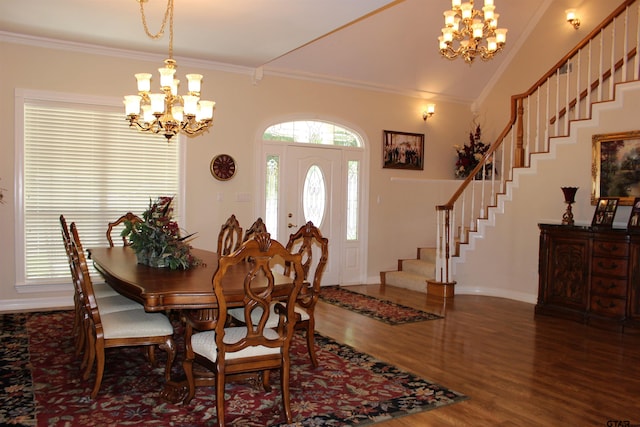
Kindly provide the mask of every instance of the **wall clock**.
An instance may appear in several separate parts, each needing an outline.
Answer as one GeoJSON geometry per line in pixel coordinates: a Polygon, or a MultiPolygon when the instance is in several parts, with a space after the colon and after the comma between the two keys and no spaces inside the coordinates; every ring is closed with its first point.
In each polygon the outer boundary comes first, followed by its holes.
{"type": "Polygon", "coordinates": [[[221,154],[214,157],[211,162],[210,167],[211,174],[217,179],[223,181],[229,180],[235,175],[236,169],[236,165],[234,159],[230,156],[226,154],[221,154]]]}

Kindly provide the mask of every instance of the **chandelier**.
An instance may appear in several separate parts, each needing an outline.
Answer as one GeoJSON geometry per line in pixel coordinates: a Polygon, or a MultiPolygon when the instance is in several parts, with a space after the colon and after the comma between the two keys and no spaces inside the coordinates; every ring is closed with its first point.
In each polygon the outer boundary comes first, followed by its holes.
{"type": "Polygon", "coordinates": [[[179,80],[175,79],[176,67],[176,62],[173,58],[173,20],[174,0],[168,0],[167,7],[160,30],[155,35],[149,32],[144,11],[144,3],[148,0],[137,0],[140,4],[140,9],[144,30],[150,38],[157,39],[163,36],[167,21],[169,22],[169,47],[168,58],[164,62],[164,67],[158,69],[160,76],[160,93],[151,93],[151,80],[152,74],[146,73],[135,74],[138,90],[138,95],[128,95],[124,97],[126,118],[129,122],[130,127],[134,127],[141,131],[162,134],[169,140],[175,135],[182,132],[190,136],[201,134],[212,125],[215,102],[200,99],[201,82],[203,76],[199,74],[187,74],[188,86],[188,93],[181,96],[178,93],[179,80]]]}
{"type": "Polygon", "coordinates": [[[492,59],[495,53],[501,51],[506,41],[507,29],[497,27],[499,14],[495,13],[494,0],[485,0],[482,11],[474,9],[474,4],[473,0],[463,3],[459,0],[452,0],[452,9],[444,12],[445,26],[442,30],[442,35],[438,38],[439,42],[440,53],[445,57],[452,60],[458,57],[462,57],[466,63],[471,64],[477,55],[484,61],[492,59]]]}

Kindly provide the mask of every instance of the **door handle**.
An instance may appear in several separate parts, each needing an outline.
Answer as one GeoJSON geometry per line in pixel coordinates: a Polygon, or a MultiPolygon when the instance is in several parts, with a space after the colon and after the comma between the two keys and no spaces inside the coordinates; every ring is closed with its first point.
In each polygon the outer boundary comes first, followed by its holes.
{"type": "Polygon", "coordinates": [[[287,226],[289,227],[287,228],[291,228],[296,227],[298,226],[294,224],[293,225],[290,221],[287,226]]]}

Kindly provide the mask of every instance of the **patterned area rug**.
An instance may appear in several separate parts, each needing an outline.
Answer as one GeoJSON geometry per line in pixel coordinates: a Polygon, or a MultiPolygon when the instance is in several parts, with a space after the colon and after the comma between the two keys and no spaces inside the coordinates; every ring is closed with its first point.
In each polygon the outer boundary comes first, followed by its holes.
{"type": "MultiPolygon", "coordinates": [[[[146,363],[143,350],[132,348],[108,349],[102,387],[95,401],[88,398],[94,380],[82,381],[80,377],[80,361],[74,357],[71,333],[72,312],[58,312],[9,315],[2,315],[3,335],[1,354],[3,367],[0,424],[53,426],[88,425],[159,425],[201,426],[214,423],[216,415],[213,389],[199,388],[194,399],[188,406],[169,404],[158,396],[163,384],[163,368],[153,369],[146,363]],[[24,372],[30,361],[33,381],[24,372]]],[[[296,335],[292,352],[291,399],[296,426],[329,426],[368,425],[408,414],[434,409],[468,399],[464,395],[423,379],[320,335],[316,337],[319,368],[314,370],[310,365],[304,342],[304,335],[296,335]]],[[[227,424],[247,426],[284,426],[278,379],[272,378],[273,389],[269,394],[249,383],[227,384],[227,424]]],[[[177,376],[181,371],[181,350],[173,370],[177,376]]],[[[159,351],[160,362],[164,364],[164,355],[159,351]]]]}
{"type": "Polygon", "coordinates": [[[27,315],[18,314],[16,315],[0,315],[0,425],[7,425],[32,426],[36,425],[34,394],[28,350],[29,346],[26,324],[27,315]]]}
{"type": "Polygon", "coordinates": [[[389,301],[358,293],[339,286],[328,286],[321,288],[320,299],[325,302],[336,305],[383,322],[392,325],[396,325],[420,321],[442,319],[443,317],[435,314],[423,311],[389,301]]]}

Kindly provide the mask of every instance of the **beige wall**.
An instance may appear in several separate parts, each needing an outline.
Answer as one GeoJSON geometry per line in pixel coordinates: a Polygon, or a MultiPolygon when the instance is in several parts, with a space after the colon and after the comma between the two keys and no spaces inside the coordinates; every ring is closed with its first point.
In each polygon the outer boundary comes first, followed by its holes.
{"type": "MultiPolygon", "coordinates": [[[[370,166],[370,181],[363,184],[368,194],[368,228],[367,280],[378,282],[380,270],[395,270],[398,258],[413,258],[418,246],[433,245],[435,238],[429,228],[434,222],[434,205],[447,200],[452,183],[455,154],[452,145],[465,141],[471,116],[467,105],[436,101],[436,115],[426,123],[422,120],[421,111],[426,103],[422,99],[266,75],[254,86],[249,69],[237,73],[217,71],[205,64],[190,65],[178,58],[178,75],[196,71],[204,74],[203,97],[217,101],[214,128],[204,136],[187,140],[186,213],[182,226],[199,234],[193,246],[213,249],[219,226],[231,213],[235,213],[243,224],[251,223],[260,212],[254,202],[256,198],[255,143],[265,126],[293,115],[307,114],[311,117],[333,120],[362,130],[366,141],[370,166]],[[381,139],[383,129],[426,134],[424,172],[381,169],[381,139]],[[209,163],[213,155],[227,153],[235,157],[239,168],[236,177],[228,182],[215,181],[209,173],[209,163]],[[237,193],[251,193],[250,202],[235,202],[237,193]],[[217,193],[222,193],[223,202],[216,202],[217,193]]],[[[15,267],[14,198],[17,190],[14,175],[14,89],[41,90],[88,95],[120,97],[135,90],[134,73],[157,69],[163,58],[147,61],[6,42],[0,42],[1,67],[0,106],[0,122],[4,131],[2,142],[3,154],[0,158],[0,187],[6,188],[4,205],[0,205],[0,245],[3,249],[0,256],[0,308],[42,307],[70,300],[70,287],[62,299],[55,299],[62,294],[40,293],[30,294],[18,293],[15,288],[15,267]]]]}

